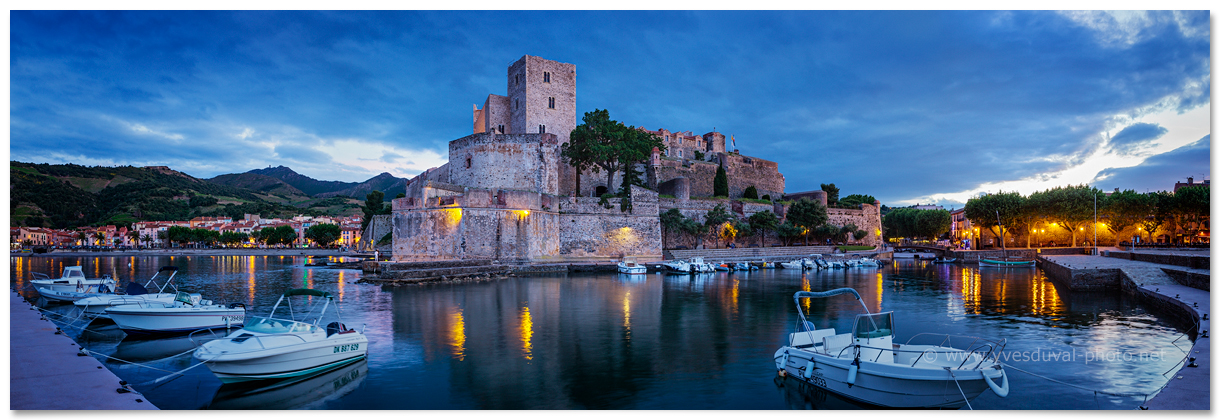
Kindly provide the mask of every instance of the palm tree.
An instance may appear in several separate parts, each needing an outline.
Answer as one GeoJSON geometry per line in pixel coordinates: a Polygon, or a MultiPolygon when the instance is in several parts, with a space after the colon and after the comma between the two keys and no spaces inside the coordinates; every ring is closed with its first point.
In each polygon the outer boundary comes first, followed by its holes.
{"type": "Polygon", "coordinates": [[[140,240],[140,235],[138,231],[132,230],[127,233],[127,236],[133,240],[135,242],[137,249],[139,248],[140,240]]]}
{"type": "Polygon", "coordinates": [[[93,235],[97,245],[101,246],[105,237],[105,236],[101,231],[97,231],[93,235]]]}
{"type": "Polygon", "coordinates": [[[83,232],[77,232],[76,238],[80,241],[80,245],[85,245],[85,241],[88,239],[87,235],[83,232]]]}
{"type": "Polygon", "coordinates": [[[147,244],[153,241],[153,237],[148,234],[146,234],[141,237],[141,239],[143,243],[147,244]]]}

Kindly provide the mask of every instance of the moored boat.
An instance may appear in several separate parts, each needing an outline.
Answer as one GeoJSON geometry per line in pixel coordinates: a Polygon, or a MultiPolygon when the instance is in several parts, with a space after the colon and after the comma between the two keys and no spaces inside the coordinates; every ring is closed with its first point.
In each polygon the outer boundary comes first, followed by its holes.
{"type": "Polygon", "coordinates": [[[109,316],[105,310],[112,306],[143,303],[168,303],[173,302],[177,295],[177,288],[173,283],[173,279],[179,269],[175,266],[162,266],[144,286],[133,281],[128,284],[124,294],[105,294],[89,297],[75,301],[74,305],[87,315],[108,320],[109,316]],[[158,286],[155,281],[156,277],[162,273],[167,271],[171,273],[165,284],[158,286]],[[148,293],[148,286],[158,287],[157,293],[148,293]],[[173,287],[173,293],[166,293],[166,287],[173,287]]]}
{"type": "Polygon", "coordinates": [[[202,300],[200,294],[194,293],[178,292],[175,299],[170,302],[149,301],[108,307],[106,313],[120,329],[129,334],[183,334],[206,328],[228,328],[243,325],[245,316],[245,305],[238,303],[227,305],[214,304],[209,300],[202,300]]]}
{"type": "Polygon", "coordinates": [[[994,259],[980,258],[979,263],[980,266],[989,267],[999,267],[1022,268],[1036,267],[1036,261],[1020,259],[994,259]]]}
{"type": "Polygon", "coordinates": [[[625,260],[617,263],[617,268],[619,273],[628,274],[646,274],[647,270],[646,266],[637,263],[633,260],[625,260]]]}
{"type": "Polygon", "coordinates": [[[100,278],[86,278],[81,266],[68,266],[63,269],[60,278],[52,279],[44,273],[33,273],[35,279],[30,281],[31,284],[40,295],[46,299],[56,301],[75,301],[90,297],[113,293],[117,282],[108,275],[100,278]]]}
{"type": "Polygon", "coordinates": [[[798,291],[794,294],[799,320],[798,331],[788,335],[788,342],[775,352],[774,359],[780,376],[788,376],[852,400],[883,407],[904,408],[959,408],[988,389],[1005,398],[1009,391],[1008,377],[998,359],[1006,342],[973,337],[923,333],[915,335],[904,344],[895,344],[893,312],[871,313],[853,288],[841,288],[823,292],[798,291]],[[861,304],[864,312],[856,316],[851,332],[839,334],[834,328],[817,329],[811,322],[807,321],[800,302],[801,298],[825,298],[841,294],[852,294],[861,304]],[[969,343],[965,348],[953,348],[953,341],[969,343]],[[919,344],[914,341],[925,341],[936,344],[919,344]]]}
{"type": "Polygon", "coordinates": [[[249,317],[243,328],[224,337],[201,345],[193,354],[194,358],[200,360],[224,383],[269,379],[280,379],[310,375],[330,370],[364,359],[367,353],[368,340],[362,331],[349,328],[339,320],[322,325],[326,311],[334,299],[330,293],[309,289],[291,289],[282,294],[267,317],[249,317]],[[318,297],[320,302],[316,302],[303,314],[292,314],[291,301],[292,297],[318,297]],[[286,300],[289,307],[287,316],[276,317],[276,312],[286,300]],[[315,315],[314,311],[320,303],[322,307],[315,315]],[[299,321],[309,319],[314,322],[299,321]]]}

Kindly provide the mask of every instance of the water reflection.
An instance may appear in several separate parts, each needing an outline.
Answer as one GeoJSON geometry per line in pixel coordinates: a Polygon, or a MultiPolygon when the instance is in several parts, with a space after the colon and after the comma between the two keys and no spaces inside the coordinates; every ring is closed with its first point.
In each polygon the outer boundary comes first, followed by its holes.
{"type": "Polygon", "coordinates": [[[315,408],[321,408],[330,401],[340,398],[358,388],[368,375],[368,360],[361,360],[355,363],[324,373],[304,378],[292,379],[268,384],[259,382],[226,384],[218,389],[207,409],[242,410],[281,410],[315,408]]]}
{"type": "MultiPolygon", "coordinates": [[[[565,275],[512,278],[489,282],[429,284],[393,288],[354,283],[362,273],[352,270],[305,269],[302,257],[98,258],[101,272],[116,272],[122,279],[148,278],[162,265],[179,265],[183,271],[174,279],[183,290],[197,291],[218,302],[246,302],[251,314],[265,314],[283,290],[305,284],[335,294],[342,303],[344,321],[353,327],[368,324],[369,359],[357,375],[359,385],[332,381],[295,388],[324,402],[312,405],[288,397],[285,406],[348,409],[761,409],[838,407],[835,402],[773,383],[773,353],[797,322],[791,297],[797,290],[820,291],[843,287],[855,287],[870,310],[895,310],[899,342],[920,332],[956,333],[1009,339],[1008,351],[1017,356],[1034,352],[1076,352],[1081,358],[1057,362],[1011,360],[1013,366],[1098,389],[1140,391],[1159,386],[1175,361],[1087,361],[1083,354],[1165,351],[1164,360],[1183,353],[1172,343],[1180,334],[1176,327],[1122,294],[1066,293],[1036,270],[985,270],[955,265],[899,261],[879,270],[774,270],[682,276],[565,275]],[[332,394],[316,392],[329,384],[332,394]]],[[[197,369],[162,386],[140,391],[161,408],[240,407],[245,398],[280,400],[273,392],[224,387],[206,369],[197,369]]],[[[79,343],[102,354],[125,355],[159,369],[178,371],[194,363],[174,343],[143,349],[111,324],[69,331],[79,343]]],[[[1086,408],[1078,400],[1092,395],[1015,374],[1013,394],[1005,400],[986,394],[974,403],[976,408],[1086,408]]],[[[803,299],[801,304],[815,325],[848,331],[861,303],[845,299],[803,299]]],[[[78,262],[69,258],[14,258],[11,282],[20,289],[31,273],[78,262]]],[[[134,384],[164,376],[165,372],[112,362],[116,374],[134,384]]],[[[1100,402],[1103,408],[1132,408],[1131,398],[1100,402]]]]}

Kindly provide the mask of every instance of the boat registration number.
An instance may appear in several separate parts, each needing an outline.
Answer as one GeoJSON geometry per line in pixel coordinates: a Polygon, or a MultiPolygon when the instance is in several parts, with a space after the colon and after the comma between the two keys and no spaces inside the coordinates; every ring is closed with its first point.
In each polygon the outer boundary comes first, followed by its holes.
{"type": "Polygon", "coordinates": [[[338,353],[342,352],[355,351],[359,349],[359,343],[355,344],[352,344],[339,346],[335,346],[333,353],[338,353]]]}
{"type": "Polygon", "coordinates": [[[819,387],[826,388],[827,387],[826,382],[824,378],[819,376],[813,376],[809,378],[809,382],[810,382],[814,385],[819,387]]]}
{"type": "Polygon", "coordinates": [[[244,322],[244,315],[224,315],[220,317],[222,321],[231,321],[244,322]]]}

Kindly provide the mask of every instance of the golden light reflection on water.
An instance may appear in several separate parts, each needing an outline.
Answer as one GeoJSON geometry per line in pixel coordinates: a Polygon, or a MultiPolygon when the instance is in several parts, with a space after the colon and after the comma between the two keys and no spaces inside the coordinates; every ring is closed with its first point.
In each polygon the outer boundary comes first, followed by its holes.
{"type": "Polygon", "coordinates": [[[730,314],[736,315],[738,310],[739,288],[739,279],[734,278],[733,282],[733,286],[731,294],[731,300],[730,314]]]}
{"type": "Polygon", "coordinates": [[[1058,295],[1055,291],[1054,285],[1043,276],[1039,276],[1035,275],[1031,282],[1031,305],[1033,313],[1039,315],[1057,315],[1061,307],[1058,295]]]}
{"type": "Polygon", "coordinates": [[[461,307],[455,307],[450,314],[450,326],[449,343],[452,349],[452,353],[457,360],[464,361],[466,336],[464,330],[464,321],[461,307]]]}
{"type": "Polygon", "coordinates": [[[623,299],[624,327],[626,328],[629,338],[631,324],[630,323],[631,312],[630,303],[630,291],[627,291],[623,299]]]}
{"type": "Polygon", "coordinates": [[[338,290],[339,300],[341,301],[343,300],[345,279],[345,274],[346,270],[338,270],[338,275],[337,279],[338,283],[338,290]]]}
{"type": "Polygon", "coordinates": [[[971,314],[979,314],[981,305],[980,300],[981,276],[975,271],[963,269],[961,281],[961,294],[963,301],[963,305],[966,313],[971,314]]]}
{"type": "Polygon", "coordinates": [[[254,301],[255,279],[255,256],[249,256],[247,263],[248,278],[247,283],[248,300],[247,304],[252,306],[254,301]]]}
{"type": "Polygon", "coordinates": [[[876,284],[875,288],[876,292],[876,305],[877,307],[876,312],[882,312],[883,291],[884,287],[883,286],[884,277],[881,271],[879,269],[876,274],[876,284]]]}
{"type": "MultiPolygon", "coordinates": [[[[802,273],[802,290],[807,292],[811,291],[811,287],[808,278],[806,274],[802,273]]],[[[810,299],[801,299],[804,306],[804,309],[807,313],[810,309],[810,299]]]]}
{"type": "Polygon", "coordinates": [[[520,332],[524,356],[526,360],[532,360],[532,346],[533,324],[529,309],[528,307],[522,307],[519,315],[520,321],[520,332]]]}

